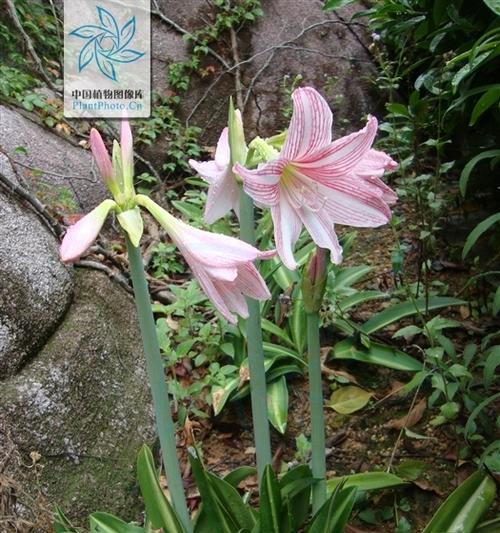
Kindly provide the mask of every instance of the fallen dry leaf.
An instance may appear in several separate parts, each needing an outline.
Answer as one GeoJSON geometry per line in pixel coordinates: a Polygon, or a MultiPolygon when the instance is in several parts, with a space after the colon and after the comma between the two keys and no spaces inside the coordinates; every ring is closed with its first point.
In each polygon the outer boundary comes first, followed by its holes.
{"type": "Polygon", "coordinates": [[[408,414],[398,419],[390,420],[386,425],[387,428],[390,428],[400,430],[405,427],[408,428],[412,427],[418,423],[421,419],[426,408],[426,398],[424,398],[418,402],[408,414]]]}
{"type": "Polygon", "coordinates": [[[439,496],[441,497],[445,496],[445,492],[443,492],[440,488],[436,486],[431,484],[429,481],[424,478],[418,478],[420,479],[413,480],[412,483],[416,486],[425,491],[429,492],[433,492],[439,496]]]}

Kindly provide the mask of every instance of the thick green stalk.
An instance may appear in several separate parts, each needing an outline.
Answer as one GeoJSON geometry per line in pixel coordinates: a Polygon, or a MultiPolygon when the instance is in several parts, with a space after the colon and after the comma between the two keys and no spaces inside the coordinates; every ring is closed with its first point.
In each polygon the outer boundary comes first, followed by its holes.
{"type": "MultiPolygon", "coordinates": [[[[247,344],[250,380],[252,413],[259,485],[260,485],[265,467],[272,462],[269,425],[267,411],[267,390],[262,339],[261,318],[259,302],[247,297],[247,303],[249,311],[249,317],[246,322],[247,344]]],[[[242,190],[240,196],[240,238],[251,245],[255,244],[255,234],[254,207],[252,199],[242,190]]]]}
{"type": "Polygon", "coordinates": [[[187,507],[179,464],[177,456],[175,433],[175,427],[172,419],[169,396],[157,336],[156,328],[152,311],[149,292],[145,276],[140,250],[132,245],[127,237],[127,246],[131,276],[133,284],[135,299],[146,360],[146,366],[151,387],[153,403],[159,437],[169,490],[172,496],[172,503],[181,523],[187,532],[192,532],[192,526],[187,507]]]}
{"type": "Polygon", "coordinates": [[[321,367],[320,356],[319,312],[307,314],[308,365],[309,377],[309,390],[311,425],[312,472],[314,478],[321,479],[312,487],[313,513],[316,513],[326,500],[326,488],[325,431],[321,367]]]}

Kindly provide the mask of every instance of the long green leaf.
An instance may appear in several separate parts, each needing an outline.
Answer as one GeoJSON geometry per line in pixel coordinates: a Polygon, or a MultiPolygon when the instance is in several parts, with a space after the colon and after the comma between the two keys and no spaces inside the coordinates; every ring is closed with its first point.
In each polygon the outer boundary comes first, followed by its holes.
{"type": "Polygon", "coordinates": [[[349,4],[353,3],[355,0],[327,0],[324,5],[323,8],[324,11],[330,11],[341,8],[342,7],[349,4]]]}
{"type": "Polygon", "coordinates": [[[345,288],[349,287],[361,279],[374,269],[370,266],[364,265],[360,265],[362,266],[346,267],[341,268],[339,272],[333,277],[333,282],[329,288],[334,291],[338,291],[345,288]]]}
{"type": "Polygon", "coordinates": [[[261,484],[261,489],[259,501],[259,524],[261,533],[281,533],[280,528],[280,517],[282,504],[281,500],[279,484],[272,470],[271,465],[266,465],[261,484]]]}
{"type": "Polygon", "coordinates": [[[492,106],[500,100],[500,87],[496,87],[488,90],[483,94],[477,102],[472,111],[469,125],[473,126],[484,113],[492,106]]]}
{"type": "Polygon", "coordinates": [[[265,354],[275,358],[290,358],[298,363],[303,366],[307,366],[305,360],[295,351],[272,343],[264,342],[263,345],[264,352],[265,354]]]}
{"type": "Polygon", "coordinates": [[[485,159],[495,158],[500,156],[500,149],[493,149],[491,150],[487,150],[480,153],[474,157],[467,163],[463,169],[459,179],[459,186],[462,196],[465,196],[465,194],[470,176],[471,173],[477,164],[481,161],[485,159]]]}
{"type": "Polygon", "coordinates": [[[217,495],[219,502],[226,512],[231,518],[234,524],[236,524],[238,529],[247,529],[251,530],[254,526],[256,521],[248,505],[244,503],[244,502],[238,491],[228,482],[210,473],[207,473],[208,478],[217,495]]]}
{"type": "Polygon", "coordinates": [[[372,334],[395,322],[412,315],[445,307],[466,304],[466,302],[462,300],[450,297],[432,296],[427,299],[423,297],[418,299],[413,302],[404,302],[390,307],[374,315],[366,322],[361,327],[362,331],[367,334],[372,334]]]}
{"type": "Polygon", "coordinates": [[[232,471],[222,478],[227,482],[236,487],[245,479],[256,474],[256,468],[249,466],[241,466],[232,471]]]}
{"type": "Polygon", "coordinates": [[[220,504],[209,478],[201,462],[190,448],[188,455],[192,471],[196,481],[196,485],[200,493],[202,501],[202,507],[197,522],[200,521],[204,524],[204,531],[215,531],[223,533],[232,533],[237,530],[234,524],[220,504]]]}
{"type": "MultiPolygon", "coordinates": [[[[465,243],[462,253],[462,258],[465,258],[480,237],[484,233],[492,226],[500,221],[500,212],[490,216],[478,224],[471,232],[468,236],[465,243]]],[[[500,156],[500,150],[499,153],[500,156]]]]}
{"type": "Polygon", "coordinates": [[[496,490],[496,485],[494,480],[487,474],[481,471],[477,471],[468,478],[457,488],[450,495],[440,507],[422,533],[472,533],[475,527],[488,509],[495,498],[496,490]]]}
{"type": "Polygon", "coordinates": [[[141,493],[143,497],[147,515],[153,527],[157,529],[162,528],[173,533],[182,533],[185,531],[177,517],[174,510],[161,489],[157,476],[151,451],[146,445],[143,445],[139,453],[137,461],[137,475],[141,493]]]}
{"type": "Polygon", "coordinates": [[[110,514],[102,512],[95,512],[89,516],[91,533],[146,533],[146,530],[141,527],[131,524],[129,524],[118,518],[110,514]]]}
{"type": "Polygon", "coordinates": [[[367,473],[354,474],[336,478],[332,478],[327,481],[327,489],[328,493],[333,492],[342,483],[345,488],[355,487],[360,491],[378,490],[400,486],[408,484],[407,482],[396,475],[385,472],[365,472],[367,473]]]}
{"type": "Polygon", "coordinates": [[[498,533],[500,530],[500,517],[493,519],[479,524],[474,531],[474,533],[498,533]]]}
{"type": "Polygon", "coordinates": [[[284,435],[286,430],[288,410],[288,390],[286,380],[284,376],[281,377],[267,385],[267,397],[268,417],[270,422],[277,431],[284,435]]]}
{"type": "Polygon", "coordinates": [[[485,407],[498,398],[500,398],[500,392],[487,398],[474,408],[466,423],[464,430],[464,435],[466,439],[474,432],[476,427],[475,420],[479,414],[485,407]]]}
{"type": "Polygon", "coordinates": [[[306,316],[304,307],[301,300],[302,297],[299,285],[294,292],[294,297],[292,307],[292,312],[288,322],[295,348],[300,355],[303,355],[305,351],[307,338],[306,329],[306,316]]]}
{"type": "Polygon", "coordinates": [[[343,298],[338,304],[340,309],[344,312],[352,307],[353,307],[374,299],[387,298],[387,293],[375,290],[367,290],[358,292],[350,296],[343,298]]]}
{"type": "Polygon", "coordinates": [[[279,482],[282,498],[289,500],[290,505],[291,525],[295,530],[299,529],[309,515],[311,492],[311,485],[317,481],[312,476],[312,472],[308,465],[299,465],[289,471],[281,478],[279,482]],[[299,487],[296,483],[301,481],[305,483],[299,487]]]}
{"type": "Polygon", "coordinates": [[[389,346],[374,342],[371,342],[369,349],[363,346],[358,347],[353,339],[345,339],[335,345],[331,353],[335,359],[350,359],[394,369],[411,372],[420,371],[423,365],[417,360],[403,352],[389,346]]]}
{"type": "Polygon", "coordinates": [[[262,329],[277,337],[286,344],[293,349],[294,344],[286,331],[268,320],[264,318],[261,319],[262,329]]]}
{"type": "MultiPolygon", "coordinates": [[[[266,378],[267,384],[277,379],[282,376],[295,373],[296,374],[303,375],[303,371],[298,365],[294,364],[279,364],[266,372],[266,378]]],[[[242,399],[247,396],[250,391],[250,387],[248,383],[244,384],[233,397],[232,395],[231,401],[238,401],[242,399]]]]}
{"type": "Polygon", "coordinates": [[[214,411],[214,415],[217,416],[222,410],[227,401],[232,393],[237,389],[241,378],[237,377],[227,381],[224,386],[216,388],[212,393],[212,404],[214,411]]]}
{"type": "Polygon", "coordinates": [[[486,389],[490,388],[493,383],[495,375],[496,368],[500,365],[500,345],[495,345],[488,350],[488,353],[484,367],[483,373],[484,385],[486,389]]]}
{"type": "Polygon", "coordinates": [[[483,1],[496,15],[500,15],[500,0],[483,0],[483,1]]]}
{"type": "Polygon", "coordinates": [[[356,496],[357,489],[354,487],[340,489],[338,486],[337,488],[316,514],[310,527],[307,533],[343,533],[348,520],[353,508],[356,496]]]}

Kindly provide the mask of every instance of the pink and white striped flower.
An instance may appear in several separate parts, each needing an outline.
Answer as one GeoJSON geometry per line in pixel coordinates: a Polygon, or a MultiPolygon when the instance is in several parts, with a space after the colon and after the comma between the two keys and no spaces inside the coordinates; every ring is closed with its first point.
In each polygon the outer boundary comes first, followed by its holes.
{"type": "Polygon", "coordinates": [[[63,262],[70,263],[77,261],[87,250],[96,239],[110,211],[116,211],[118,221],[127,234],[134,246],[138,246],[143,230],[143,222],[134,200],[135,194],[133,182],[133,157],[132,134],[128,121],[124,119],[121,126],[121,145],[114,141],[112,161],[98,131],[92,127],[90,135],[90,146],[102,178],[113,196],[114,200],[106,199],[89,213],[67,229],[60,247],[60,256],[63,262]]]}
{"type": "Polygon", "coordinates": [[[211,224],[228,213],[232,208],[239,218],[239,187],[231,167],[230,147],[228,136],[228,128],[226,127],[222,132],[217,145],[214,161],[200,162],[190,159],[189,164],[209,185],[206,205],[204,215],[204,219],[206,223],[211,224]]]}
{"type": "Polygon", "coordinates": [[[244,318],[248,318],[248,310],[245,296],[260,300],[266,300],[271,296],[263,279],[252,262],[259,259],[266,259],[275,255],[275,251],[262,252],[250,245],[238,239],[224,235],[204,231],[193,227],[174,217],[146,196],[142,195],[136,195],[137,204],[148,210],[152,215],[166,230],[173,242],[178,247],[204,292],[219,312],[231,323],[236,323],[235,313],[244,318]]]}
{"type": "Polygon", "coordinates": [[[271,208],[276,246],[279,256],[288,268],[295,269],[297,265],[293,255],[294,246],[304,225],[318,247],[330,249],[332,261],[336,263],[342,262],[342,250],[334,230],[334,223],[359,227],[376,227],[387,223],[391,216],[389,205],[397,199],[395,193],[380,179],[385,170],[394,169],[397,165],[389,156],[382,152],[371,149],[377,130],[377,120],[372,116],[368,117],[367,125],[361,130],[332,142],[332,113],[327,103],[319,93],[311,88],[300,88],[293,92],[293,114],[284,145],[278,156],[252,170],[236,164],[233,171],[242,177],[245,191],[259,204],[271,208]]]}

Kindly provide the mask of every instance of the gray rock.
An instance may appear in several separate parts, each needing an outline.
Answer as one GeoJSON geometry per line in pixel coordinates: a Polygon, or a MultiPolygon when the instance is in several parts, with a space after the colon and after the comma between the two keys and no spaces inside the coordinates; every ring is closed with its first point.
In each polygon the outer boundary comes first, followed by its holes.
{"type": "Polygon", "coordinates": [[[14,166],[31,190],[36,193],[46,204],[68,204],[69,212],[87,212],[108,196],[104,185],[95,171],[95,164],[90,151],[73,145],[53,133],[47,128],[41,127],[10,108],[0,106],[0,143],[13,161],[20,162],[14,166]],[[23,147],[28,153],[16,153],[16,147],[23,147]],[[33,172],[34,168],[42,172],[33,172]]]}
{"type": "MultiPolygon", "coordinates": [[[[40,349],[61,321],[71,301],[72,295],[72,284],[71,273],[59,260],[57,242],[40,220],[34,213],[23,209],[13,198],[0,193],[0,379],[13,374],[40,349]]],[[[6,166],[2,165],[2,172],[6,166]]]]}
{"type": "MultiPolygon", "coordinates": [[[[23,488],[32,495],[37,490],[36,469],[42,493],[52,505],[59,504],[69,516],[81,521],[92,511],[105,510],[129,519],[137,518],[139,513],[134,467],[138,450],[144,442],[151,443],[155,436],[148,381],[143,364],[143,353],[134,305],[131,298],[101,273],[78,270],[76,274],[74,302],[57,331],[36,357],[19,374],[0,384],[0,428],[16,446],[25,464],[29,464],[31,451],[41,455],[37,468],[33,470],[31,483],[23,482],[23,488]]],[[[26,501],[17,501],[16,507],[28,514],[30,503],[26,497],[26,501]]]]}
{"type": "MultiPolygon", "coordinates": [[[[264,15],[237,33],[238,49],[241,65],[242,96],[246,101],[244,117],[246,129],[250,135],[268,136],[287,126],[289,120],[282,115],[282,108],[290,103],[283,89],[284,80],[292,81],[297,74],[303,77],[302,85],[314,86],[328,99],[334,113],[334,137],[359,129],[364,115],[375,112],[376,104],[369,95],[369,78],[375,71],[367,47],[367,35],[358,19],[347,24],[353,14],[364,7],[354,4],[338,11],[339,15],[322,11],[322,2],[311,0],[262,0],[264,15]]],[[[202,128],[201,142],[213,146],[226,123],[228,98],[235,95],[234,71],[224,74],[225,69],[216,58],[208,54],[203,60],[203,67],[213,66],[213,73],[203,77],[192,74],[189,92],[181,94],[180,117],[188,123],[202,128]]],[[[153,83],[155,90],[161,94],[168,90],[165,61],[183,61],[186,56],[186,46],[179,31],[154,16],[152,37],[153,53],[153,83]]],[[[160,0],[158,4],[163,13],[181,27],[192,32],[205,26],[214,16],[205,0],[190,0],[180,3],[173,0],[160,0]]],[[[145,150],[147,157],[160,167],[169,139],[165,137],[158,138],[153,146],[145,150]]],[[[230,65],[234,64],[229,36],[225,34],[218,42],[211,45],[230,65]]]]}

